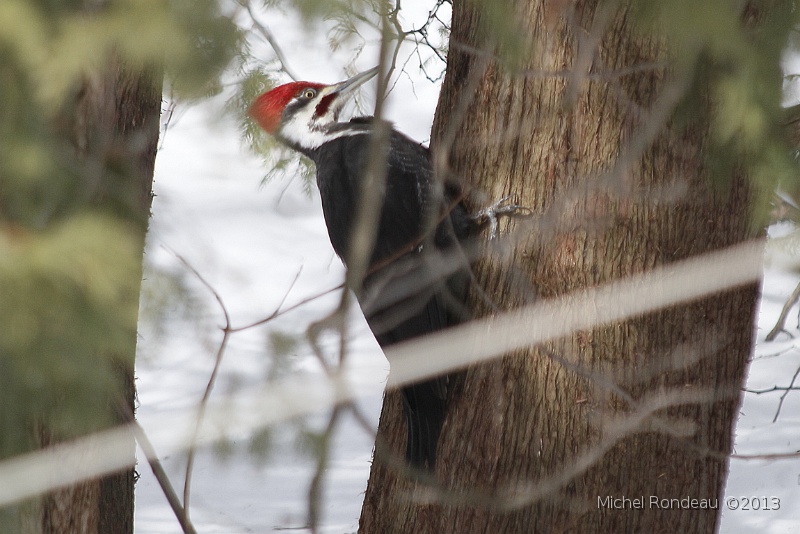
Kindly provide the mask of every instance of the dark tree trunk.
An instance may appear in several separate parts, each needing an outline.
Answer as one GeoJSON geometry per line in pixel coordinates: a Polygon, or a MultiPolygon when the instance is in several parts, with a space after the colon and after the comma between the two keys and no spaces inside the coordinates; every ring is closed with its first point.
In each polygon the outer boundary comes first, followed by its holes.
{"type": "MultiPolygon", "coordinates": [[[[153,174],[159,131],[162,75],[158,69],[133,67],[114,60],[105,71],[88,75],[73,103],[62,116],[60,127],[75,146],[77,159],[89,175],[97,170],[98,182],[85,188],[94,192],[88,201],[97,208],[111,213],[135,226],[142,252],[151,207],[153,174]]],[[[124,471],[51,492],[41,499],[41,524],[43,534],[133,534],[134,467],[124,471]]],[[[133,414],[135,393],[133,369],[136,346],[136,331],[131,331],[124,354],[115,354],[112,359],[118,363],[118,381],[113,398],[97,399],[120,425],[128,420],[126,413],[133,414]]],[[[138,268],[133,274],[138,278],[126,287],[139,287],[141,280],[141,256],[138,268]]],[[[43,430],[40,442],[43,447],[54,440],[43,430]]],[[[135,452],[135,444],[131,441],[128,452],[133,459],[135,452]]],[[[138,299],[138,294],[127,297],[138,299]]]]}
{"type": "MultiPolygon", "coordinates": [[[[497,59],[498,45],[489,42],[490,24],[469,2],[455,1],[447,71],[433,130],[434,149],[448,150],[451,167],[467,186],[493,200],[512,194],[536,212],[532,222],[519,222],[506,229],[511,249],[485,258],[475,267],[480,286],[502,309],[564,295],[750,239],[749,191],[743,173],[731,171],[723,188],[713,185],[705,154],[708,124],[702,117],[678,126],[669,120],[678,98],[690,84],[657,66],[668,58],[663,40],[635,33],[626,12],[595,10],[595,2],[513,1],[513,20],[522,27],[531,56],[523,58],[516,74],[497,59]],[[445,145],[455,127],[453,146],[445,145]]],[[[573,335],[469,369],[453,395],[439,447],[436,477],[447,490],[440,496],[376,459],[372,466],[359,532],[513,533],[582,532],[715,532],[720,510],[661,509],[650,506],[649,497],[718,499],[723,491],[739,395],[753,341],[757,286],[752,285],[573,335]],[[684,400],[645,418],[637,432],[620,438],[587,467],[559,482],[547,496],[513,505],[497,495],[525,495],[518,490],[558,478],[612,435],[611,421],[629,417],[653,399],[685,394],[684,400]],[[597,503],[603,497],[645,497],[644,510],[612,510],[597,503]],[[714,392],[693,401],[687,396],[702,389],[714,392]]],[[[386,395],[377,438],[400,455],[405,434],[397,393],[386,395]]],[[[473,306],[478,316],[492,312],[476,298],[473,306]]],[[[513,37],[500,46],[514,47],[513,37]]]]}

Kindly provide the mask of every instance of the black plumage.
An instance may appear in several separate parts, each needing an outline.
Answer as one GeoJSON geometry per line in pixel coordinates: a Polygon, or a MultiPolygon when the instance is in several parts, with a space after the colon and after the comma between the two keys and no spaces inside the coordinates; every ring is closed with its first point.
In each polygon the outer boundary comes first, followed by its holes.
{"type": "MultiPolygon", "coordinates": [[[[382,348],[447,328],[465,319],[464,303],[469,276],[468,265],[459,245],[459,241],[468,237],[475,226],[451,186],[445,189],[445,195],[440,194],[434,178],[429,150],[393,129],[389,139],[386,181],[374,247],[359,300],[368,323],[382,348]]],[[[370,147],[369,118],[360,118],[337,126],[338,131],[352,133],[331,140],[314,149],[300,149],[317,164],[317,180],[330,239],[337,254],[346,260],[361,185],[367,165],[370,147]]],[[[447,397],[447,377],[438,377],[402,387],[408,434],[406,457],[414,466],[430,469],[434,467],[437,442],[445,418],[447,397]]]]}

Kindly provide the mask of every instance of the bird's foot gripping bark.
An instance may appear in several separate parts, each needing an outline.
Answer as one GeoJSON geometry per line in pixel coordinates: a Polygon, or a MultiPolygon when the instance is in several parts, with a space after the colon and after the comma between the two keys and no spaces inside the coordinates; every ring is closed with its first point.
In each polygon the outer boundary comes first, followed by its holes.
{"type": "Polygon", "coordinates": [[[498,234],[498,222],[499,218],[504,216],[511,217],[528,217],[532,215],[532,209],[528,207],[509,202],[513,196],[507,196],[487,207],[482,209],[470,217],[477,224],[481,226],[489,224],[489,239],[495,239],[498,234]]]}

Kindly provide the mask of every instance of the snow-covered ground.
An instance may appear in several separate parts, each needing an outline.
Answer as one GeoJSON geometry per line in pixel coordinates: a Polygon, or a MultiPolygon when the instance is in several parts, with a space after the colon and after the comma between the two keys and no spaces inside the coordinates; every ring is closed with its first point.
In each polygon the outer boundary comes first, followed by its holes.
{"type": "MultiPolygon", "coordinates": [[[[341,284],[344,269],[330,247],[316,194],[308,198],[298,180],[260,183],[265,171],[258,160],[242,150],[234,123],[219,114],[219,101],[195,107],[179,108],[156,162],[154,214],[148,239],[146,274],[137,369],[140,421],[146,429],[162,415],[197,406],[214,364],[214,354],[222,336],[223,314],[212,293],[176,258],[177,254],[202,275],[224,301],[234,326],[245,325],[270,315],[288,293],[283,308],[341,284]],[[169,297],[181,287],[188,288],[189,304],[180,308],[185,299],[169,297]]],[[[232,534],[284,530],[306,532],[307,496],[315,461],[305,432],[325,425],[325,414],[280,424],[269,433],[268,448],[234,435],[225,446],[201,449],[194,464],[190,516],[199,532],[232,534]]],[[[212,397],[219,402],[232,392],[267,386],[269,377],[283,373],[320,374],[320,367],[303,337],[305,326],[329,313],[338,303],[338,291],[311,302],[263,326],[232,335],[212,397]]],[[[800,533],[800,458],[781,460],[732,460],[726,497],[768,498],[781,499],[778,510],[724,510],[721,533],[800,533]]],[[[370,464],[373,437],[348,415],[336,429],[325,487],[322,533],[355,532],[370,464]]],[[[758,342],[747,386],[753,390],[787,385],[800,365],[800,335],[795,312],[787,323],[793,337],[783,334],[772,344],[763,341],[800,277],[771,266],[766,270],[758,331],[758,342]]],[[[737,454],[759,454],[800,450],[800,391],[789,392],[777,422],[772,423],[782,392],[746,395],[736,433],[737,454]]],[[[182,532],[145,461],[140,460],[136,499],[136,534],[162,534],[182,532]]],[[[425,141],[435,105],[436,86],[424,82],[400,87],[402,98],[419,98],[418,114],[390,106],[389,115],[405,133],[425,141]]],[[[341,67],[333,68],[325,58],[314,57],[306,37],[284,24],[272,26],[296,65],[306,65],[300,75],[331,82],[341,78],[341,67]]],[[[352,316],[350,357],[369,362],[385,362],[361,317],[352,316]]],[[[181,492],[186,458],[182,453],[161,458],[169,475],[181,492]]],[[[359,400],[361,409],[376,428],[382,398],[377,393],[359,400]]],[[[370,377],[378,390],[389,369],[384,363],[370,377]]],[[[333,356],[336,340],[325,338],[322,346],[333,356]]]]}

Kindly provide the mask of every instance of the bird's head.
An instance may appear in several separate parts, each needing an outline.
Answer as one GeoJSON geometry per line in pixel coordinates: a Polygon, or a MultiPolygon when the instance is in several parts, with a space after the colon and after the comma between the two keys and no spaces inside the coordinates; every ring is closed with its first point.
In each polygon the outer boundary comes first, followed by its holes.
{"type": "Polygon", "coordinates": [[[337,123],[339,114],[345,104],[354,91],[377,73],[377,68],[373,68],[339,83],[328,85],[310,82],[293,82],[279,86],[257,97],[249,110],[249,114],[265,131],[291,145],[299,148],[312,149],[317,148],[331,137],[332,127],[337,123]]]}

